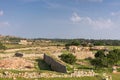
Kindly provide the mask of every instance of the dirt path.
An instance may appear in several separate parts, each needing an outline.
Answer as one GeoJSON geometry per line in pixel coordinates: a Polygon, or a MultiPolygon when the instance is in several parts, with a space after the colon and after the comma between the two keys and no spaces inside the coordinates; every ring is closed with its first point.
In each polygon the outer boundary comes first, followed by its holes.
{"type": "MultiPolygon", "coordinates": [[[[43,54],[23,54],[23,57],[26,58],[30,58],[35,57],[33,58],[38,57],[43,58],[43,54]]],[[[6,54],[0,54],[0,57],[3,58],[13,57],[15,53],[10,53],[6,54]]]]}

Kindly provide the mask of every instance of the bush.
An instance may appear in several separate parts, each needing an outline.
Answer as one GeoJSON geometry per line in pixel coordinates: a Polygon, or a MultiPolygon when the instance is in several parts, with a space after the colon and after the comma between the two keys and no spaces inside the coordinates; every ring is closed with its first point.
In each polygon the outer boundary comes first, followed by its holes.
{"type": "Polygon", "coordinates": [[[79,46],[80,44],[81,43],[77,40],[72,40],[74,41],[71,41],[65,44],[66,49],[69,49],[69,46],[79,46]]]}
{"type": "Polygon", "coordinates": [[[103,51],[98,51],[95,55],[95,59],[91,60],[91,64],[95,66],[96,67],[111,67],[115,65],[118,65],[120,60],[120,50],[119,49],[115,49],[110,51],[109,52],[109,53],[105,55],[105,52],[103,51]]]}
{"type": "Polygon", "coordinates": [[[5,50],[6,48],[0,41],[0,50],[3,50],[1,49],[5,50]]]}
{"type": "Polygon", "coordinates": [[[76,58],[73,54],[69,53],[67,54],[63,54],[59,56],[61,59],[63,61],[70,64],[74,64],[76,62],[76,58]]]}
{"type": "Polygon", "coordinates": [[[120,68],[117,68],[117,71],[120,72],[120,68]]]}
{"type": "Polygon", "coordinates": [[[104,51],[102,50],[100,50],[95,53],[95,58],[101,58],[105,57],[104,51]]]}

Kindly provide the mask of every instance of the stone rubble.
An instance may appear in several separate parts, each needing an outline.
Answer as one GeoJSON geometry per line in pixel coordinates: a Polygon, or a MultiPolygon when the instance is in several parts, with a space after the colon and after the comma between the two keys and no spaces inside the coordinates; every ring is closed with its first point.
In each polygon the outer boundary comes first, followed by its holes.
{"type": "Polygon", "coordinates": [[[15,69],[19,70],[23,70],[30,69],[34,68],[34,64],[30,61],[25,59],[16,57],[11,57],[13,58],[5,58],[0,60],[0,69],[12,69],[17,70],[15,69]]]}
{"type": "Polygon", "coordinates": [[[17,77],[28,78],[43,78],[41,77],[45,78],[49,78],[62,77],[66,78],[67,77],[80,77],[89,76],[93,76],[98,75],[92,70],[88,70],[90,71],[76,71],[73,73],[69,74],[65,74],[61,73],[61,74],[50,73],[46,73],[34,72],[22,72],[16,73],[8,71],[6,71],[2,73],[0,71],[0,77],[3,78],[11,78],[16,79],[17,77]]]}

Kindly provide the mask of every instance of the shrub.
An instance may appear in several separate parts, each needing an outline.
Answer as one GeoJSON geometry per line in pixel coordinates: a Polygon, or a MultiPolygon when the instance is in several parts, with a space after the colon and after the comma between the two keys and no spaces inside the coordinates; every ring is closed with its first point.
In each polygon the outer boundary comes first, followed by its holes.
{"type": "Polygon", "coordinates": [[[69,49],[69,46],[79,46],[80,44],[81,43],[77,40],[74,40],[65,44],[66,49],[69,49]]]}
{"type": "Polygon", "coordinates": [[[6,48],[0,41],[0,50],[3,50],[1,49],[5,50],[6,48]]]}
{"type": "Polygon", "coordinates": [[[105,55],[105,52],[103,51],[98,51],[95,55],[95,59],[91,60],[91,64],[95,66],[96,67],[111,67],[115,65],[119,64],[120,58],[120,50],[119,49],[115,49],[108,52],[110,53],[105,55]]]}
{"type": "Polygon", "coordinates": [[[100,50],[96,52],[95,55],[96,58],[101,58],[105,57],[104,51],[102,50],[100,50]]]}
{"type": "Polygon", "coordinates": [[[61,59],[63,61],[70,64],[74,64],[76,62],[76,58],[73,54],[69,53],[67,54],[63,54],[59,56],[61,59]]]}

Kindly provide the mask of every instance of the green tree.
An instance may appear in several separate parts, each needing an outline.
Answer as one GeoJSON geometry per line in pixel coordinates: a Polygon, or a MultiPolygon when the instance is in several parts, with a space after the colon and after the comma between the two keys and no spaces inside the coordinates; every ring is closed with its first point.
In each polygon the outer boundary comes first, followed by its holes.
{"type": "Polygon", "coordinates": [[[111,51],[110,51],[108,55],[107,56],[109,65],[116,65],[119,60],[120,62],[120,50],[119,49],[115,49],[111,51]]]}
{"type": "Polygon", "coordinates": [[[87,42],[83,42],[81,45],[84,47],[88,46],[88,43],[87,42]]]}
{"type": "Polygon", "coordinates": [[[105,45],[103,41],[97,41],[93,43],[95,44],[94,45],[100,46],[101,45],[105,45]]]}
{"type": "Polygon", "coordinates": [[[96,58],[101,58],[105,57],[105,54],[103,50],[100,50],[96,52],[95,55],[96,58]]]}
{"type": "Polygon", "coordinates": [[[61,59],[63,61],[70,64],[74,64],[75,63],[77,59],[76,58],[73,54],[69,53],[67,54],[62,54],[59,56],[61,59]]]}
{"type": "Polygon", "coordinates": [[[91,60],[91,64],[97,67],[110,67],[114,65],[118,65],[117,64],[120,60],[120,49],[116,49],[109,51],[109,52],[106,56],[104,51],[98,51],[95,55],[95,59],[91,60]]]}
{"type": "Polygon", "coordinates": [[[92,60],[91,59],[91,64],[95,66],[97,69],[97,67],[101,67],[101,59],[96,58],[92,60]]]}
{"type": "Polygon", "coordinates": [[[66,49],[69,49],[69,46],[79,46],[80,44],[81,43],[77,40],[73,40],[68,42],[65,44],[66,49]]]}
{"type": "Polygon", "coordinates": [[[0,41],[0,50],[3,50],[1,49],[5,50],[6,48],[0,41]]]}
{"type": "Polygon", "coordinates": [[[80,42],[77,40],[73,40],[71,43],[71,45],[78,46],[80,45],[80,42]]]}
{"type": "Polygon", "coordinates": [[[95,59],[91,60],[91,64],[95,66],[96,67],[108,67],[108,61],[107,56],[106,56],[104,51],[102,50],[100,50],[96,52],[95,55],[95,59]]]}

